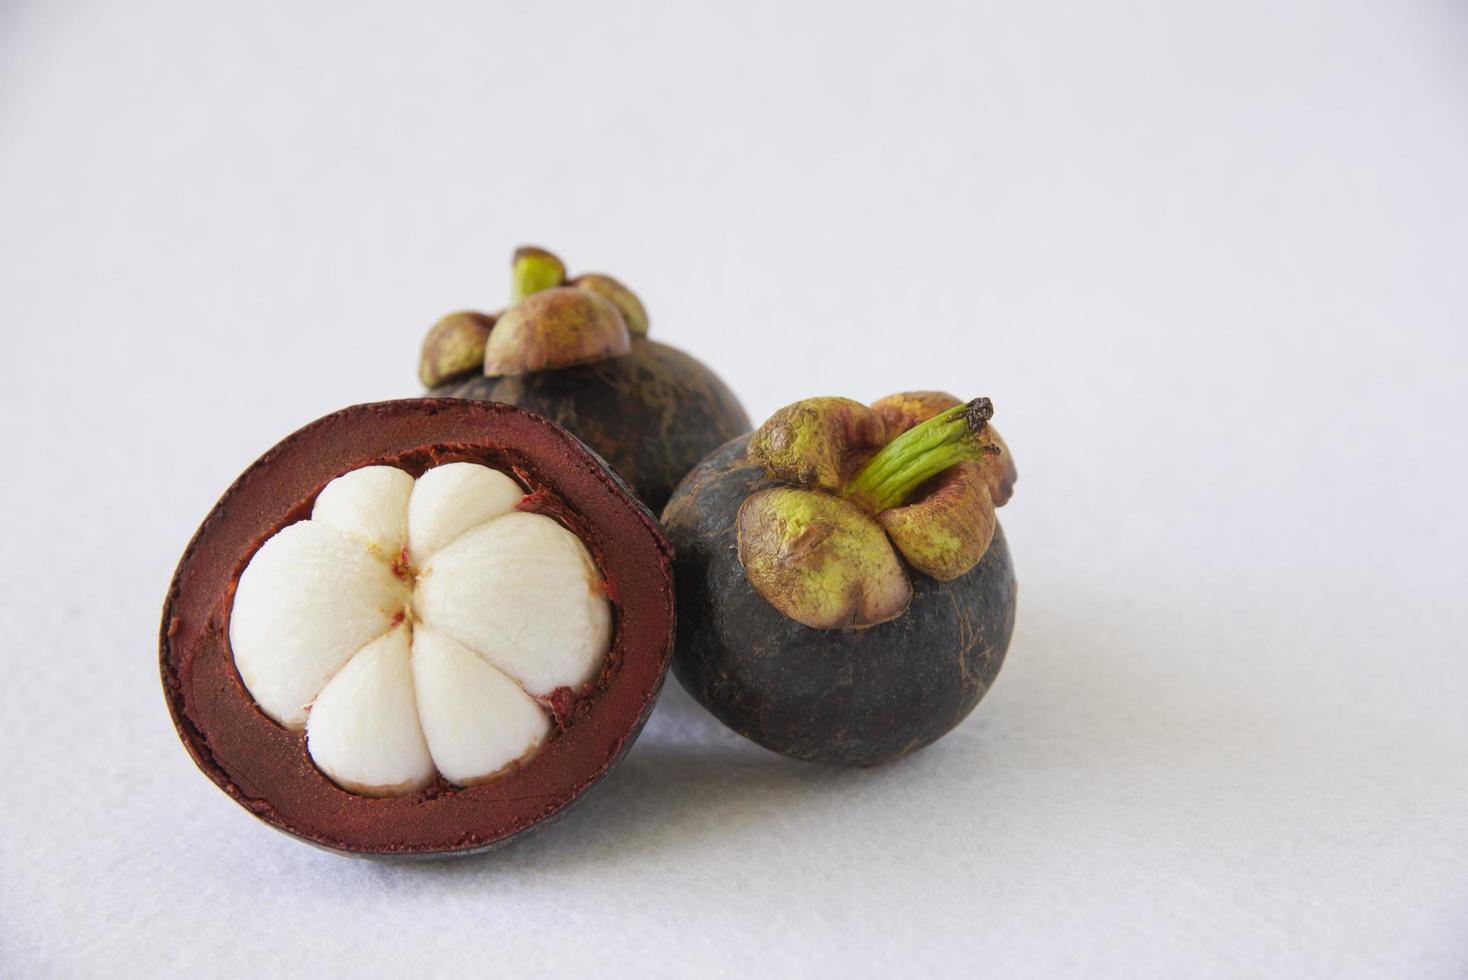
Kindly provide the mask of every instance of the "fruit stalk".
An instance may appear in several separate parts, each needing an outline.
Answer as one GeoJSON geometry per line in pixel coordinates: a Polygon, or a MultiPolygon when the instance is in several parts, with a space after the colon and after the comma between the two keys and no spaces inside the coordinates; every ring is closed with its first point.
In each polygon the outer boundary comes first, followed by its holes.
{"type": "Polygon", "coordinates": [[[964,460],[976,460],[1000,450],[981,438],[993,413],[991,399],[981,397],[947,410],[907,430],[878,451],[846,485],[843,495],[874,513],[902,504],[912,492],[928,480],[964,460]]]}
{"type": "Polygon", "coordinates": [[[511,304],[516,303],[537,292],[563,285],[565,281],[566,271],[562,262],[554,255],[542,249],[534,247],[522,247],[516,251],[513,262],[512,275],[511,304]]]}

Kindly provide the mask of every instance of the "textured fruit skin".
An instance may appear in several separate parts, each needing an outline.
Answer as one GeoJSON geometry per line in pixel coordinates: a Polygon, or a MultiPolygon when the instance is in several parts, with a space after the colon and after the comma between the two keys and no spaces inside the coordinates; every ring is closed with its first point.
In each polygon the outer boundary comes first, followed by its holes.
{"type": "Polygon", "coordinates": [[[1015,623],[1016,583],[1005,537],[998,527],[987,553],[971,571],[946,584],[914,571],[912,605],[895,620],[863,630],[813,630],[785,617],[756,592],[745,577],[737,555],[735,517],[744,498],[776,483],[744,458],[748,436],[729,442],[695,468],[679,486],[663,515],[663,525],[675,549],[679,625],[672,670],[684,688],[726,725],[767,748],[793,758],[820,763],[866,766],[891,760],[931,743],[962,721],[988,691],[1003,662],[1015,623]]]}
{"type": "Polygon", "coordinates": [[[663,507],[681,478],[708,453],[751,427],[746,413],[730,389],[706,366],[681,350],[641,337],[632,337],[630,353],[583,365],[508,377],[474,377],[434,388],[433,395],[503,402],[533,411],[566,428],[603,457],[655,513],[663,507]]]}

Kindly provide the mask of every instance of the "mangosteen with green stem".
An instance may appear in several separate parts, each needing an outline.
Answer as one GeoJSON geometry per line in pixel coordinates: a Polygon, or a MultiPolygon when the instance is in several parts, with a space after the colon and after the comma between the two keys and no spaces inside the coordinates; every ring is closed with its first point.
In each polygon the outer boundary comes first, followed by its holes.
{"type": "Polygon", "coordinates": [[[458,312],[444,317],[427,333],[420,359],[420,380],[435,395],[502,402],[526,408],[563,426],[601,455],[655,513],[665,504],[678,481],[702,458],[730,438],[750,430],[749,418],[735,396],[719,377],[691,355],[648,338],[649,317],[637,296],[614,277],[592,273],[568,279],[563,262],[542,248],[523,247],[514,254],[510,308],[498,313],[458,312]]]}
{"type": "Polygon", "coordinates": [[[966,717],[992,685],[1007,651],[1015,620],[1016,585],[1008,547],[994,510],[1010,498],[1016,474],[1011,454],[989,422],[994,409],[987,398],[964,402],[942,392],[915,392],[889,396],[869,406],[844,398],[812,398],[784,407],[752,434],[727,443],[688,473],[662,515],[675,549],[679,624],[673,670],[685,688],[725,724],[769,749],[798,759],[836,764],[872,766],[936,741],[966,717]]]}

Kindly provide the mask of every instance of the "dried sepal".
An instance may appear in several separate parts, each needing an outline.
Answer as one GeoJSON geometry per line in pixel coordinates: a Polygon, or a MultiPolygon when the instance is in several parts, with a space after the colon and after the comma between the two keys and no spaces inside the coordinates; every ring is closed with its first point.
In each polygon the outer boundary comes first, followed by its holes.
{"type": "Polygon", "coordinates": [[[604,274],[593,273],[580,275],[569,282],[571,286],[592,292],[611,302],[622,313],[628,329],[633,336],[646,336],[649,329],[649,318],[644,306],[636,294],[615,278],[604,274]]]}
{"type": "Polygon", "coordinates": [[[742,503],[737,516],[738,554],[749,582],[767,601],[787,617],[814,629],[864,628],[891,620],[903,614],[911,600],[911,584],[887,537],[871,517],[845,500],[821,492],[778,487],[757,492],[742,503]]]}
{"type": "Polygon", "coordinates": [[[884,421],[888,441],[920,423],[962,403],[962,400],[946,392],[934,391],[915,391],[892,394],[872,403],[870,407],[884,421]]]}
{"type": "Polygon", "coordinates": [[[496,316],[470,311],[461,311],[444,316],[427,333],[421,349],[419,375],[423,385],[432,388],[482,371],[486,343],[496,322],[496,316]]]}
{"type": "Polygon", "coordinates": [[[851,399],[839,397],[815,397],[796,402],[775,412],[751,437],[747,452],[750,461],[764,468],[772,478],[797,486],[840,493],[854,469],[874,450],[886,442],[885,427],[881,418],[866,406],[851,399]]]}
{"type": "Polygon", "coordinates": [[[940,581],[952,581],[972,569],[987,551],[994,534],[996,517],[981,461],[963,461],[930,481],[914,502],[882,511],[877,518],[895,547],[915,569],[940,581]]]}
{"type": "Polygon", "coordinates": [[[590,291],[569,287],[556,287],[532,294],[501,315],[489,337],[483,360],[483,373],[490,377],[519,375],[541,370],[562,368],[624,354],[630,350],[630,337],[624,318],[612,303],[590,291]]]}
{"type": "Polygon", "coordinates": [[[1007,503],[1013,494],[1013,490],[1017,477],[1017,469],[1012,454],[995,428],[991,424],[982,436],[983,443],[997,451],[986,454],[980,463],[993,505],[999,507],[1007,503]]]}

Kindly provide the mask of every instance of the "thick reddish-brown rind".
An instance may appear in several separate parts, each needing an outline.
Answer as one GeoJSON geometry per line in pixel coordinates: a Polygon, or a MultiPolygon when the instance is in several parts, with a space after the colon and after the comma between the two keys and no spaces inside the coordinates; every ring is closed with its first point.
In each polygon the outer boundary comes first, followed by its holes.
{"type": "Polygon", "coordinates": [[[558,426],[534,414],[502,404],[454,399],[415,399],[356,406],[322,418],[285,439],[246,470],[213,509],[183,554],[164,605],[159,657],[165,694],[179,735],[200,768],[234,799],[268,824],[319,846],[355,854],[418,856],[486,850],[554,817],[607,773],[625,752],[647,718],[666,673],[674,632],[671,547],[656,522],[598,457],[558,426]],[[440,781],[422,793],[386,799],[360,796],[338,788],[310,762],[303,733],[284,730],[259,711],[237,675],[228,641],[229,617],[238,576],[260,545],[284,526],[309,515],[310,506],[326,482],[368,463],[397,465],[417,475],[430,466],[457,459],[483,462],[513,472],[529,492],[524,507],[552,513],[583,539],[604,573],[615,612],[614,641],[600,678],[579,692],[564,692],[557,704],[557,729],[533,759],[491,782],[466,789],[440,781]]]}

